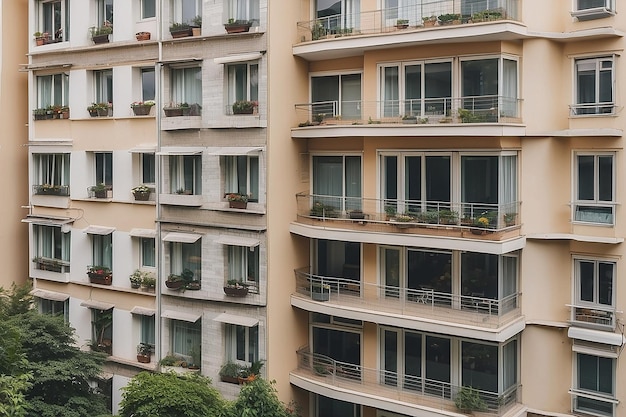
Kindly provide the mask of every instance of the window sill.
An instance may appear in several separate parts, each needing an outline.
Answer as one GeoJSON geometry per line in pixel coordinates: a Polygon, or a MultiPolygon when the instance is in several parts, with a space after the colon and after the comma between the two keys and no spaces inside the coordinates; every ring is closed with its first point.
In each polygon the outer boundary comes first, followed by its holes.
{"type": "Polygon", "coordinates": [[[202,128],[202,116],[179,116],[177,117],[165,117],[161,118],[161,130],[179,130],[194,129],[198,129],[202,128]]]}
{"type": "Polygon", "coordinates": [[[223,115],[216,119],[209,121],[208,127],[213,128],[267,128],[267,120],[263,119],[262,120],[258,114],[254,115],[223,115]]]}
{"type": "Polygon", "coordinates": [[[195,195],[173,194],[159,194],[159,204],[181,206],[197,207],[202,206],[203,202],[203,195],[195,195]]]}

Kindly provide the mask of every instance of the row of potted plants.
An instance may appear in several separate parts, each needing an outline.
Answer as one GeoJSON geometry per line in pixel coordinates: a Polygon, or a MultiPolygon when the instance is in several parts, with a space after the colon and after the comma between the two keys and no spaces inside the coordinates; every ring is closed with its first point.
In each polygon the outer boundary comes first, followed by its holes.
{"type": "Polygon", "coordinates": [[[156,284],[156,279],[153,272],[139,270],[141,269],[136,269],[129,277],[131,288],[136,289],[142,288],[150,292],[154,291],[156,284]]]}
{"type": "Polygon", "coordinates": [[[253,362],[248,366],[229,361],[223,365],[219,372],[220,379],[223,382],[238,384],[254,381],[260,374],[260,373],[265,361],[259,360],[253,362]]]}
{"type": "Polygon", "coordinates": [[[33,110],[33,116],[34,120],[57,119],[69,119],[69,107],[60,105],[51,105],[44,108],[38,108],[33,110]]]}
{"type": "Polygon", "coordinates": [[[201,290],[201,283],[198,279],[194,277],[194,272],[187,268],[186,268],[179,274],[170,274],[166,280],[166,287],[172,290],[201,290]]]}

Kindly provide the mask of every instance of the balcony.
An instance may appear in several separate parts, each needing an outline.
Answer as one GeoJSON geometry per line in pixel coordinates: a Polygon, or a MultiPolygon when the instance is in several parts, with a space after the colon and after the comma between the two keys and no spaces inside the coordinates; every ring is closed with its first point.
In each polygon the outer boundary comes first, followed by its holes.
{"type": "Polygon", "coordinates": [[[295,106],[299,128],[292,132],[293,138],[308,134],[298,130],[318,129],[323,126],[325,131],[332,127],[345,130],[345,135],[353,135],[355,130],[359,130],[361,135],[376,135],[375,129],[368,129],[367,134],[363,129],[369,126],[378,129],[385,128],[385,137],[391,134],[415,136],[419,134],[432,135],[434,127],[458,128],[460,134],[479,128],[484,136],[485,127],[497,125],[498,135],[502,134],[502,125],[522,125],[522,99],[500,96],[473,96],[471,97],[417,99],[376,101],[332,101],[296,104],[295,106]],[[393,132],[389,132],[388,128],[394,128],[393,132]]]}
{"type": "MultiPolygon", "coordinates": [[[[290,383],[309,391],[332,396],[333,392],[342,391],[341,399],[380,409],[403,407],[402,413],[409,415],[419,414],[419,409],[429,412],[440,409],[443,414],[458,413],[459,409],[455,405],[455,401],[462,387],[445,382],[425,378],[421,376],[403,375],[381,369],[367,368],[357,364],[336,361],[327,356],[311,353],[308,346],[297,351],[298,367],[290,373],[290,383]]],[[[486,412],[502,416],[519,402],[518,386],[515,385],[502,393],[478,391],[480,404],[486,408],[486,412]]]]}
{"type": "Polygon", "coordinates": [[[311,311],[325,311],[325,314],[336,315],[353,319],[422,330],[443,332],[460,336],[479,338],[485,340],[502,341],[511,336],[500,336],[505,328],[515,332],[523,325],[519,319],[521,317],[520,302],[521,294],[516,293],[498,299],[488,298],[480,294],[462,295],[439,291],[434,288],[423,287],[415,289],[366,283],[361,281],[342,277],[328,277],[311,274],[308,267],[295,271],[296,285],[296,293],[292,295],[292,305],[311,311]]]}
{"type": "Polygon", "coordinates": [[[597,305],[591,306],[569,305],[571,312],[570,321],[572,325],[591,328],[609,330],[614,330],[616,326],[616,308],[609,306],[603,306],[597,305]]]}
{"type": "Polygon", "coordinates": [[[520,6],[520,0],[507,0],[501,3],[505,6],[494,9],[487,9],[478,5],[466,5],[460,0],[444,0],[431,2],[422,1],[405,7],[392,8],[356,13],[347,13],[335,14],[297,23],[297,38],[296,43],[302,43],[321,40],[364,35],[373,35],[442,26],[458,26],[476,23],[506,20],[518,21],[520,6]]]}

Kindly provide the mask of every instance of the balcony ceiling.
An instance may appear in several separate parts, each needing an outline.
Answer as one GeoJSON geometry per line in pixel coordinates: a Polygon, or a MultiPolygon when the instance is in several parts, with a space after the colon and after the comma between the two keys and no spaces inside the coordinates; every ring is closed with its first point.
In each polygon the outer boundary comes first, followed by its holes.
{"type": "Polygon", "coordinates": [[[315,61],[362,55],[369,51],[400,48],[409,46],[457,43],[469,43],[499,41],[508,41],[541,38],[562,42],[569,42],[625,36],[622,32],[610,27],[592,29],[566,33],[544,32],[530,32],[526,26],[521,23],[510,21],[485,23],[467,24],[449,27],[445,26],[428,29],[417,29],[380,34],[347,36],[338,38],[298,44],[293,47],[293,55],[309,61],[315,61]]]}
{"type": "Polygon", "coordinates": [[[318,138],[363,137],[446,137],[454,136],[465,137],[526,137],[526,125],[502,124],[465,124],[404,125],[400,124],[386,124],[376,125],[372,124],[358,125],[333,125],[296,128],[292,129],[291,137],[311,139],[318,138]]]}

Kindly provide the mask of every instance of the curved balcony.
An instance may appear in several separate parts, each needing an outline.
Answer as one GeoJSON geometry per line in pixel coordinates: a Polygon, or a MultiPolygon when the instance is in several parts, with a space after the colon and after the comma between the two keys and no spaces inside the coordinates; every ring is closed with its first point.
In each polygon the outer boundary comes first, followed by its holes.
{"type": "MultiPolygon", "coordinates": [[[[440,410],[440,414],[458,413],[459,409],[455,405],[455,400],[463,387],[449,383],[425,378],[421,376],[404,375],[382,369],[367,368],[357,364],[336,361],[327,356],[311,353],[308,346],[297,351],[298,367],[290,373],[290,382],[306,390],[333,398],[341,395],[340,399],[376,408],[393,410],[408,415],[415,415],[418,410],[429,411],[440,410]]],[[[486,413],[497,415],[503,415],[518,403],[518,386],[516,385],[501,393],[476,390],[486,413]]]]}
{"type": "Polygon", "coordinates": [[[516,293],[496,299],[475,293],[463,295],[440,291],[433,288],[422,287],[415,289],[365,283],[361,281],[338,277],[328,277],[311,274],[308,267],[295,271],[296,283],[296,293],[292,295],[291,305],[305,310],[399,327],[430,331],[465,337],[470,337],[502,342],[524,329],[520,306],[521,294],[516,293]]]}

